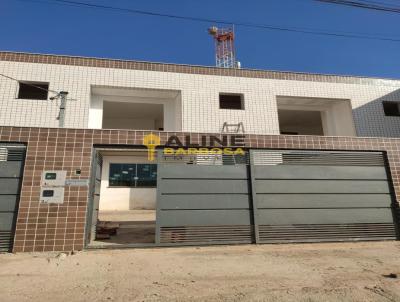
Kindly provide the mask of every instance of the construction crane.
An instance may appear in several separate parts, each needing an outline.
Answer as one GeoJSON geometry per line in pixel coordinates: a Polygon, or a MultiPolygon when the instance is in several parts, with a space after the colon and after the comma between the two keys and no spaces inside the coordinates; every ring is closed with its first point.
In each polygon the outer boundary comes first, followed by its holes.
{"type": "Polygon", "coordinates": [[[208,33],[214,38],[215,44],[215,50],[216,66],[224,68],[240,68],[240,62],[236,62],[234,43],[235,36],[233,27],[229,28],[218,28],[214,26],[208,29],[208,33]]]}

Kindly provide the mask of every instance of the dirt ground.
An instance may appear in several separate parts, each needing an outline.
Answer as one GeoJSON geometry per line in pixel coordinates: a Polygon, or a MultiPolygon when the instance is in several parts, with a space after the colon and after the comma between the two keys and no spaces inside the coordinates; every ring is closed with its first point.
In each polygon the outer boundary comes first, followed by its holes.
{"type": "Polygon", "coordinates": [[[400,242],[367,242],[365,243],[343,243],[280,245],[258,245],[170,248],[147,249],[93,250],[70,254],[50,253],[0,254],[0,301],[179,301],[365,301],[400,301],[400,242]]]}

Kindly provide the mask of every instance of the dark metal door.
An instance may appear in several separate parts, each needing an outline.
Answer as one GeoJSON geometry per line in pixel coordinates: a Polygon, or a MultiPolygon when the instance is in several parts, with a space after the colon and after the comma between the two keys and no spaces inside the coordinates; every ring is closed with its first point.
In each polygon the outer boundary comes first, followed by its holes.
{"type": "Polygon", "coordinates": [[[25,155],[25,146],[21,145],[0,144],[0,251],[12,251],[19,202],[25,155]]]}
{"type": "Polygon", "coordinates": [[[259,231],[258,242],[295,242],[318,241],[368,240],[396,239],[396,233],[394,217],[395,206],[385,166],[384,154],[377,152],[334,152],[290,150],[251,150],[252,187],[255,200],[255,213],[259,231]]]}
{"type": "Polygon", "coordinates": [[[233,157],[219,156],[173,156],[163,155],[159,151],[158,164],[157,206],[156,225],[156,243],[166,245],[215,244],[238,243],[251,243],[253,239],[252,214],[246,160],[233,157]]]}

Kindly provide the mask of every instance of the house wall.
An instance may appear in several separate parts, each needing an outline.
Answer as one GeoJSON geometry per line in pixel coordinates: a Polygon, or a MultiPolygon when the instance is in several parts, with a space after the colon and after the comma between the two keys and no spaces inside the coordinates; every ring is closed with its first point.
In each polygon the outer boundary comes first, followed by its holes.
{"type": "Polygon", "coordinates": [[[156,188],[140,188],[118,187],[109,187],[109,169],[111,163],[149,163],[146,155],[142,156],[113,155],[111,156],[103,156],[103,163],[101,185],[99,209],[101,211],[123,211],[137,209],[155,209],[156,201],[156,188]]]}
{"type": "Polygon", "coordinates": [[[109,119],[104,119],[103,122],[102,128],[105,129],[129,129],[150,130],[158,130],[155,125],[160,124],[154,119],[135,119],[119,118],[121,119],[115,118],[107,118],[109,119]]]}
{"type": "Polygon", "coordinates": [[[322,112],[322,119],[324,131],[325,135],[344,136],[353,136],[356,132],[356,131],[352,117],[349,113],[351,110],[351,104],[348,102],[338,102],[331,105],[328,110],[322,112]]]}
{"type": "MultiPolygon", "coordinates": [[[[0,142],[19,142],[27,144],[27,151],[16,228],[13,252],[52,251],[66,251],[84,249],[86,221],[89,207],[89,186],[66,186],[63,204],[44,204],[39,202],[41,177],[44,170],[67,170],[67,179],[77,179],[86,180],[91,178],[91,164],[94,145],[111,146],[137,146],[142,144],[145,131],[110,130],[27,128],[0,126],[0,142]],[[75,169],[81,169],[81,175],[75,175],[75,169]]],[[[252,148],[338,150],[357,150],[381,151],[387,154],[388,164],[391,174],[396,201],[398,203],[400,196],[400,139],[378,138],[334,137],[312,136],[257,135],[245,135],[245,147],[252,148]]],[[[194,143],[199,143],[200,133],[180,133],[179,138],[183,140],[185,135],[191,135],[194,143]]],[[[164,133],[157,132],[161,138],[161,143],[165,144],[168,136],[164,133]]]]}
{"type": "MultiPolygon", "coordinates": [[[[288,96],[339,99],[350,99],[357,136],[369,136],[400,137],[400,119],[396,117],[385,117],[382,108],[382,100],[400,100],[400,81],[301,74],[243,70],[227,70],[212,68],[134,62],[62,57],[0,53],[0,69],[4,74],[21,80],[50,82],[50,89],[57,91],[64,90],[69,91],[65,125],[71,128],[97,128],[94,122],[89,122],[89,114],[91,99],[91,86],[127,87],[176,90],[181,92],[181,103],[175,111],[175,119],[181,119],[181,131],[198,132],[220,132],[224,122],[233,123],[243,122],[246,132],[250,134],[279,134],[279,127],[276,100],[277,96],[288,96]],[[233,110],[219,109],[219,92],[244,93],[245,110],[233,110]],[[134,65],[135,70],[123,67],[134,65]]],[[[20,100],[16,98],[18,84],[14,81],[0,77],[0,125],[40,127],[57,127],[58,103],[54,101],[20,100]]],[[[99,116],[101,110],[100,105],[91,110],[91,115],[99,116]]]]}
{"type": "Polygon", "coordinates": [[[323,135],[322,131],[323,130],[318,128],[305,125],[298,126],[288,125],[290,126],[285,126],[284,132],[297,133],[298,133],[301,135],[323,135]]]}
{"type": "Polygon", "coordinates": [[[93,129],[102,129],[103,117],[103,107],[104,101],[102,97],[97,95],[91,95],[88,113],[88,127],[86,128],[93,129]]]}

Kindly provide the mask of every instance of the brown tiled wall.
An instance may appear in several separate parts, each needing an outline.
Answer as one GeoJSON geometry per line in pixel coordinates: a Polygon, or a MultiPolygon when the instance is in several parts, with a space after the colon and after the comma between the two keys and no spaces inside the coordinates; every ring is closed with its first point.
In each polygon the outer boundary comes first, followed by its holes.
{"type": "Polygon", "coordinates": [[[260,78],[283,80],[308,81],[319,82],[357,84],[387,86],[399,86],[399,80],[371,78],[361,77],[303,73],[297,72],[286,72],[250,69],[221,68],[205,66],[200,66],[145,62],[126,60],[106,59],[100,58],[78,57],[59,55],[36,54],[0,51],[0,61],[5,61],[48,64],[80,66],[106,68],[142,70],[179,73],[212,75],[237,77],[260,78]]]}
{"type": "MultiPolygon", "coordinates": [[[[67,178],[89,179],[90,175],[90,168],[93,144],[112,145],[141,145],[143,136],[149,132],[120,130],[96,130],[32,128],[0,127],[0,142],[20,142],[28,144],[17,224],[14,248],[14,252],[31,251],[62,251],[79,250],[84,247],[84,234],[88,195],[88,187],[66,187],[64,203],[60,205],[53,205],[39,204],[40,186],[41,175],[44,170],[67,170],[67,178]],[[78,168],[82,170],[82,174],[74,177],[73,172],[78,168]]],[[[301,149],[336,150],[365,150],[386,151],[387,153],[397,199],[400,195],[400,139],[301,136],[246,135],[246,146],[253,148],[278,148],[301,149]]],[[[195,143],[199,141],[201,134],[197,133],[191,133],[191,141],[195,143]]],[[[160,135],[163,143],[171,133],[162,132],[160,135]]],[[[177,133],[178,137],[182,138],[190,133],[177,133]]]]}

